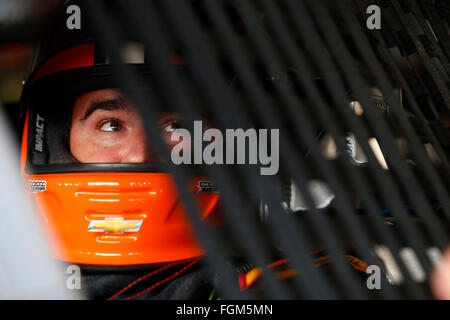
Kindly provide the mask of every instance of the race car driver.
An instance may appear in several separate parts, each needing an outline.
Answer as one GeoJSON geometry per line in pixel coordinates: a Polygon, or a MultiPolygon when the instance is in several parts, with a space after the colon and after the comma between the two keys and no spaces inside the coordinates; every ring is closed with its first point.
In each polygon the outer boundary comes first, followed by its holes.
{"type": "MultiPolygon", "coordinates": [[[[146,136],[145,125],[157,125],[167,144],[173,143],[168,138],[181,121],[172,107],[163,105],[153,106],[160,115],[157,124],[145,124],[138,111],[118,88],[108,58],[88,24],[79,30],[69,30],[66,25],[66,7],[79,2],[71,1],[62,5],[60,17],[38,45],[25,84],[21,100],[25,121],[21,154],[22,170],[50,240],[54,257],[66,264],[80,266],[82,271],[81,288],[90,299],[207,299],[214,290],[214,276],[204,265],[201,258],[205,252],[194,235],[171,175],[165,172],[161,164],[163,160],[156,157],[146,136]]],[[[214,215],[219,197],[218,192],[198,192],[200,182],[209,180],[199,177],[190,182],[190,188],[205,221],[214,215]]],[[[126,61],[145,82],[145,90],[158,91],[158,75],[152,70],[143,48],[142,59],[126,61]]],[[[184,68],[184,62],[180,58],[172,60],[174,67],[184,68]]],[[[128,45],[136,45],[131,40],[128,45]]]]}

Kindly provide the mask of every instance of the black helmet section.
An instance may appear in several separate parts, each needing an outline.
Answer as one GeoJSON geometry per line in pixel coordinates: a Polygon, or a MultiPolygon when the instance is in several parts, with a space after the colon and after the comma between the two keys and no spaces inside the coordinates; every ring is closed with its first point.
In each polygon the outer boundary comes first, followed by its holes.
{"type": "Polygon", "coordinates": [[[69,145],[69,139],[71,115],[73,104],[76,98],[82,94],[89,91],[114,87],[110,74],[106,71],[104,67],[91,67],[64,71],[46,76],[35,83],[31,88],[29,97],[30,120],[29,145],[31,152],[31,162],[35,165],[60,164],[76,162],[70,154],[69,145]]]}

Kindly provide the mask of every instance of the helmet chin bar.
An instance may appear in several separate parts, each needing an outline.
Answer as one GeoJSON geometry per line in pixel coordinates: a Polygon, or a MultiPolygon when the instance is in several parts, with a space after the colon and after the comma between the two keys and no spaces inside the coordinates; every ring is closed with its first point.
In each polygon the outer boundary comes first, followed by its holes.
{"type": "MultiPolygon", "coordinates": [[[[205,254],[193,235],[190,223],[186,216],[171,175],[167,173],[156,172],[66,172],[46,174],[24,174],[28,181],[30,194],[36,204],[39,214],[52,240],[52,256],[59,260],[85,265],[110,266],[123,266],[153,264],[192,258],[205,254]]],[[[214,218],[216,204],[220,196],[215,188],[203,188],[208,179],[198,177],[192,179],[187,187],[194,197],[204,220],[214,218]]]]}

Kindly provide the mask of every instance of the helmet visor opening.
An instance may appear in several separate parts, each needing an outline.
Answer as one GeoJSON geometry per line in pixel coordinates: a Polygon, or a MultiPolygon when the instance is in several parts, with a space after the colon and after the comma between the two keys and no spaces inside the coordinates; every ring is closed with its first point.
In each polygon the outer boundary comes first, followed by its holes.
{"type": "MultiPolygon", "coordinates": [[[[148,106],[157,109],[157,123],[151,124],[143,118],[137,109],[115,85],[109,72],[87,68],[86,70],[66,71],[48,76],[37,81],[30,90],[28,139],[27,170],[36,173],[83,171],[164,171],[167,160],[158,158],[152,148],[152,142],[147,138],[146,126],[151,125],[157,126],[169,149],[176,144],[171,138],[175,130],[184,126],[182,117],[169,106],[148,106]]],[[[158,90],[147,80],[144,90],[152,90],[152,97],[158,90]]],[[[143,75],[148,78],[155,76],[148,73],[143,75]]]]}

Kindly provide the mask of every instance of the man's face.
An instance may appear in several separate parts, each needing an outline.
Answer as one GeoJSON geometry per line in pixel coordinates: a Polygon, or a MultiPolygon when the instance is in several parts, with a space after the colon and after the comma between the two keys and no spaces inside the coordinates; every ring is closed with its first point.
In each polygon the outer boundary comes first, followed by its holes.
{"type": "MultiPolygon", "coordinates": [[[[140,163],[157,161],[149,150],[144,125],[140,116],[134,106],[116,89],[102,89],[83,94],[75,101],[72,116],[72,123],[70,133],[70,150],[73,156],[77,161],[87,163],[140,163]]],[[[176,129],[180,118],[175,114],[171,113],[160,116],[159,123],[165,140],[170,142],[170,133],[176,129]]]]}

